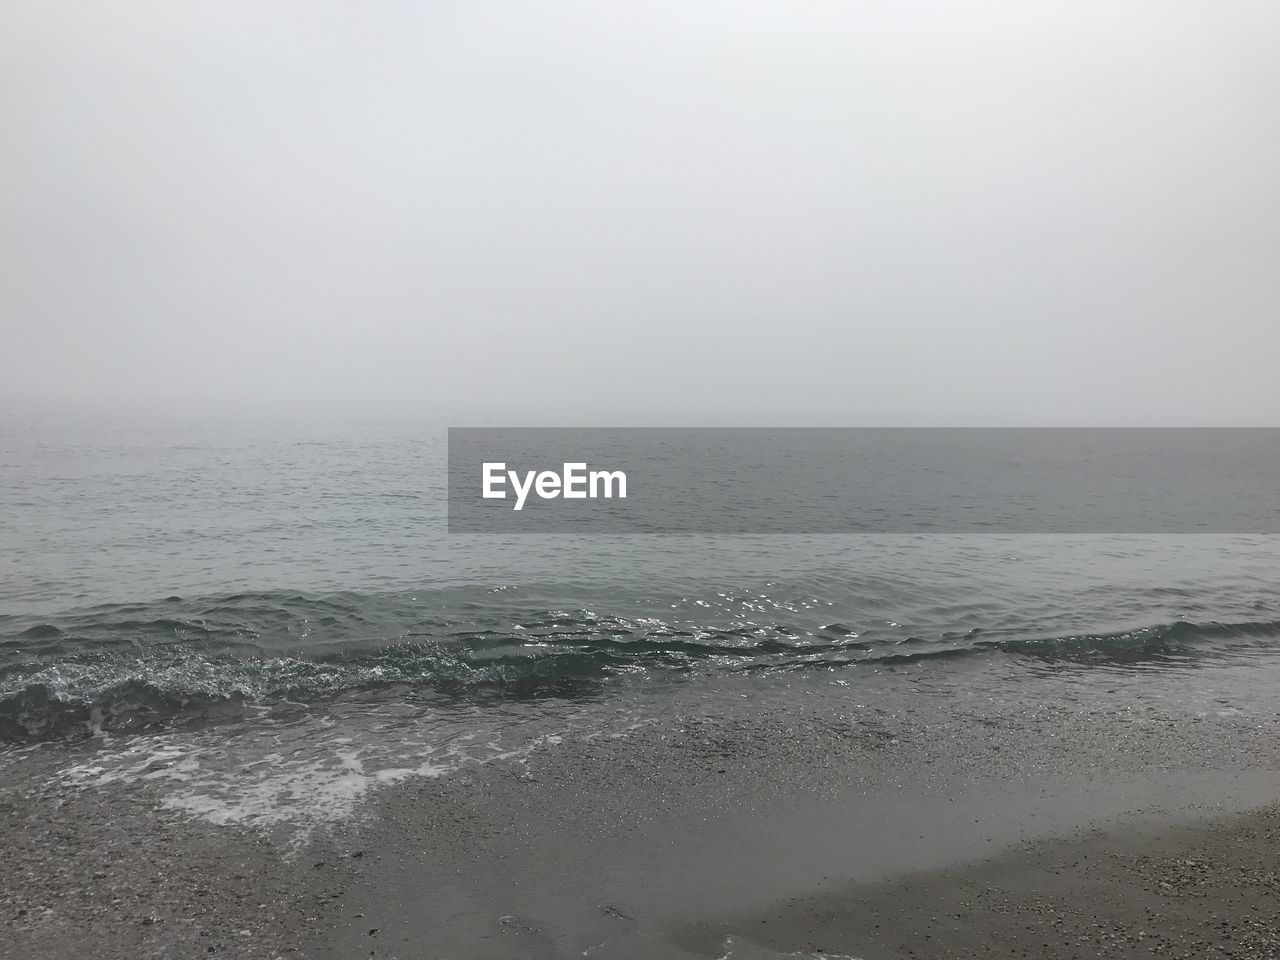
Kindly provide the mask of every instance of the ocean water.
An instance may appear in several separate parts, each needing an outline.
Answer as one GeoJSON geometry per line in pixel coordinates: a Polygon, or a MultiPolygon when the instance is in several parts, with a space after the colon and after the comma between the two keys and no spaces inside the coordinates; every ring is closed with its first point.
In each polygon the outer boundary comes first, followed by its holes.
{"type": "Polygon", "coordinates": [[[57,777],[74,784],[141,776],[167,784],[172,806],[221,821],[266,822],[345,815],[379,784],[551,747],[563,736],[613,736],[677,713],[735,717],[803,697],[812,715],[840,723],[889,724],[918,697],[1033,703],[1064,692],[1199,714],[1267,709],[1280,655],[1280,538],[1264,536],[1007,536],[953,535],[697,536],[448,535],[445,528],[445,433],[415,422],[305,423],[4,420],[0,431],[0,767],[58,755],[57,777]]]}

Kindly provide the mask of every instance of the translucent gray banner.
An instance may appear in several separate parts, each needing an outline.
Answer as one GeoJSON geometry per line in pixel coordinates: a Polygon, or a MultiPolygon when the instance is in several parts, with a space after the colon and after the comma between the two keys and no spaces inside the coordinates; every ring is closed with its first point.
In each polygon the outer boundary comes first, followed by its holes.
{"type": "Polygon", "coordinates": [[[450,533],[767,534],[872,533],[1279,533],[1280,428],[1086,429],[450,428],[448,444],[448,526],[450,533]]]}

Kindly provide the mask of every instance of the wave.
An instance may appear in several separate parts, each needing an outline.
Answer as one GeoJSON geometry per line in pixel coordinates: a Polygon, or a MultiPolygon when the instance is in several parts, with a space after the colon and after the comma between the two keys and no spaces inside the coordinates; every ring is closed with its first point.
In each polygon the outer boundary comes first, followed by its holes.
{"type": "Polygon", "coordinates": [[[1280,621],[1194,622],[1180,620],[1122,631],[1028,636],[1011,627],[938,633],[934,639],[886,632],[842,622],[818,623],[798,614],[770,620],[725,619],[719,610],[677,619],[664,601],[629,617],[577,609],[530,609],[479,594],[421,603],[418,597],[249,593],[225,597],[92,607],[47,620],[0,616],[0,739],[18,741],[128,730],[174,722],[209,721],[370,691],[393,691],[397,696],[461,698],[476,702],[547,697],[579,698],[606,695],[610,684],[625,679],[685,678],[720,672],[762,674],[829,669],[896,670],[998,658],[1042,669],[1105,667],[1120,669],[1195,663],[1278,646],[1280,621]]]}

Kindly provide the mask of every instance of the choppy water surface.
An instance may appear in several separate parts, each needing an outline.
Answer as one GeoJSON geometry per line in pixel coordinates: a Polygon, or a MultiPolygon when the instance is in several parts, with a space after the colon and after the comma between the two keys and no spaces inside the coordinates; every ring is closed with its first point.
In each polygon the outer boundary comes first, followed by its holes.
{"type": "MultiPolygon", "coordinates": [[[[19,752],[51,740],[111,737],[111,760],[81,764],[75,777],[144,776],[199,783],[197,756],[222,754],[224,768],[246,771],[263,762],[280,783],[260,776],[258,812],[288,805],[288,796],[357,796],[373,782],[447,770],[451,759],[505,756],[567,729],[614,734],[666,709],[716,711],[817,690],[834,715],[872,701],[881,715],[921,688],[965,690],[1031,702],[1049,685],[1106,675],[1140,696],[1187,701],[1191,673],[1219,670],[1205,708],[1230,701],[1230,684],[1253,691],[1280,649],[1280,542],[1268,537],[857,537],[449,537],[444,531],[443,433],[410,424],[317,425],[4,423],[0,442],[0,736],[19,752]]],[[[191,808],[226,820],[248,813],[208,790],[188,797],[191,808]]]]}

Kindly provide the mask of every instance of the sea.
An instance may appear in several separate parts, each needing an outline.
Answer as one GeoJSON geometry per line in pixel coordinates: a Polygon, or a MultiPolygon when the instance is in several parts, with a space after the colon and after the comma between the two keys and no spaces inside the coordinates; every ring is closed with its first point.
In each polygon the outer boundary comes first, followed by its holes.
{"type": "Polygon", "coordinates": [[[1083,535],[979,534],[701,535],[449,534],[446,523],[446,430],[413,419],[348,421],[103,417],[0,418],[0,773],[15,777],[30,769],[83,788],[131,778],[154,781],[172,810],[222,824],[308,826],[355,815],[380,786],[556,748],[566,738],[618,737],[678,717],[735,717],[802,702],[808,715],[889,729],[924,703],[965,703],[970,716],[1066,697],[1156,716],[1272,716],[1280,670],[1280,537],[1244,534],[1083,535]]]}

